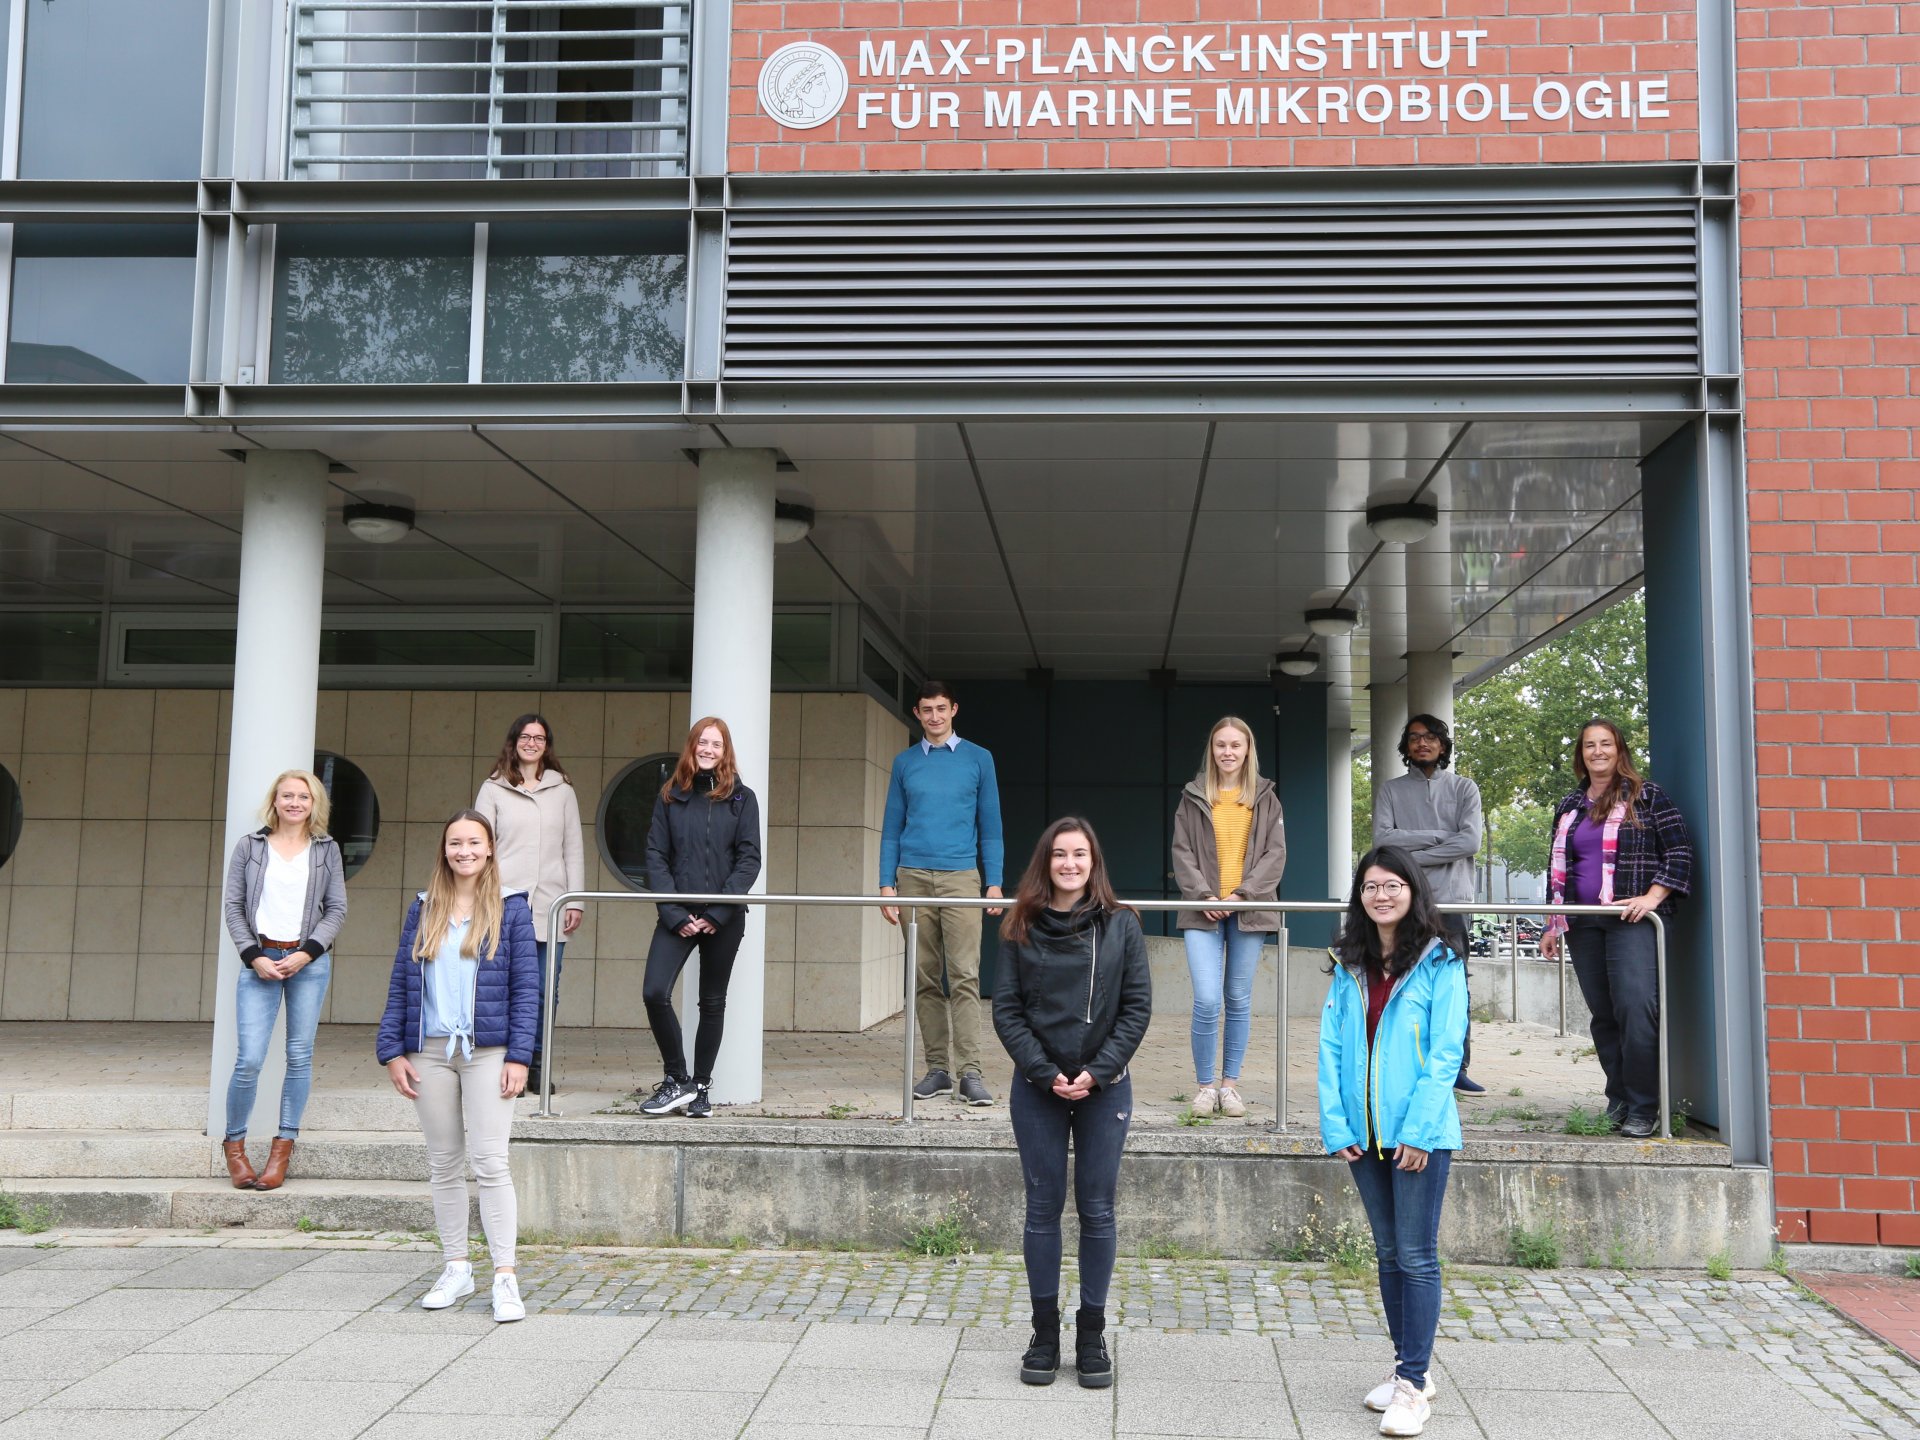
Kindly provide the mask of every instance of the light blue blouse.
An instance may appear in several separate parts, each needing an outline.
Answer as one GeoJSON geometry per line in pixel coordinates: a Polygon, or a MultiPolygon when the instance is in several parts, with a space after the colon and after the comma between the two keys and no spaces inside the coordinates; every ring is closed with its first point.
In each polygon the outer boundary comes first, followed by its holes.
{"type": "Polygon", "coordinates": [[[422,980],[423,1034],[430,1038],[447,1037],[446,1059],[453,1060],[457,1052],[470,1059],[473,1051],[474,1005],[478,960],[460,955],[462,941],[472,920],[451,923],[434,958],[425,964],[422,980]]]}

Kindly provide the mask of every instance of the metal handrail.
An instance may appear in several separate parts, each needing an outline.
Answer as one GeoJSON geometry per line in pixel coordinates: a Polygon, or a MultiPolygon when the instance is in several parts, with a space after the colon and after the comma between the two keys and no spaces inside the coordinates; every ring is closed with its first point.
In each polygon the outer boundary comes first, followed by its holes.
{"type": "MultiPolygon", "coordinates": [[[[915,1006],[919,908],[1005,910],[1012,898],[837,895],[806,895],[574,891],[558,895],[550,905],[547,935],[561,934],[561,909],[581,901],[612,901],[701,905],[875,907],[899,909],[905,936],[904,1043],[901,1123],[914,1126],[915,1006]]],[[[1121,903],[1138,911],[1167,912],[1200,908],[1232,912],[1263,911],[1281,913],[1276,982],[1277,1116],[1270,1129],[1283,1133],[1288,1127],[1288,914],[1345,914],[1347,901],[1122,899],[1121,903]]],[[[1658,1024],[1659,1138],[1671,1139],[1667,990],[1667,935],[1663,916],[1648,912],[1655,929],[1658,1024]]],[[[559,944],[547,946],[542,1023],[542,1068],[538,1118],[551,1118],[554,1039],[559,944]]],[[[1621,905],[1530,904],[1465,902],[1435,905],[1442,914],[1555,915],[1620,916],[1621,905]]],[[[1559,951],[1563,1034],[1566,946],[1563,939],[1559,951]]],[[[1517,997],[1517,944],[1511,962],[1515,966],[1514,993],[1517,997]]]]}

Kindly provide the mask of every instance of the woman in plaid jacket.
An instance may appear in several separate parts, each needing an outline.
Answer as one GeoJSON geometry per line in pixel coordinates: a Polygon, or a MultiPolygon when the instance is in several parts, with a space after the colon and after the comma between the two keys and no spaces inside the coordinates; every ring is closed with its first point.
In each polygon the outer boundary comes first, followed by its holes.
{"type": "Polygon", "coordinates": [[[1611,721],[1596,718],[1583,727],[1573,763],[1581,787],[1561,800],[1554,815],[1548,894],[1549,903],[1619,906],[1619,917],[1600,915],[1555,916],[1542,940],[1542,955],[1555,959],[1562,935],[1592,1019],[1591,1034],[1606,1077],[1607,1119],[1623,1134],[1640,1139],[1658,1129],[1658,994],[1654,927],[1640,923],[1651,913],[1672,914],[1675,898],[1691,891],[1692,849],[1687,823],[1666,793],[1638,773],[1621,729],[1611,721]]]}

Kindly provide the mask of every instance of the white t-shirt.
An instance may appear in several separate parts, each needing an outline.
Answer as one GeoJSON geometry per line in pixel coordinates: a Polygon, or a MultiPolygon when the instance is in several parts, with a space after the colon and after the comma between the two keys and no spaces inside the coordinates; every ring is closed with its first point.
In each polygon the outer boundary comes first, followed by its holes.
{"type": "Polygon", "coordinates": [[[296,941],[303,938],[304,915],[309,876],[309,846],[303,848],[292,858],[284,858],[268,843],[268,864],[260,899],[254,917],[256,935],[296,941]]]}

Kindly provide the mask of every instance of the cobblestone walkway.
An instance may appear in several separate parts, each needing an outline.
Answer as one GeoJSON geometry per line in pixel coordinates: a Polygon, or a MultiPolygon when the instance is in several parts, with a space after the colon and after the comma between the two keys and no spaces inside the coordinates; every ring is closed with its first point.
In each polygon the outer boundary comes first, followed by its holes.
{"type": "MultiPolygon", "coordinates": [[[[422,1424],[485,1423],[494,1433],[563,1439],[648,1433],[786,1440],[1057,1436],[1362,1437],[1375,1427],[1352,1397],[1378,1376],[1388,1355],[1370,1277],[1342,1280],[1326,1267],[1123,1257],[1110,1306],[1121,1383],[1111,1393],[1020,1387],[1006,1355],[1025,1344],[1023,1276],[1018,1256],[526,1248],[520,1262],[531,1321],[495,1328],[481,1293],[460,1312],[428,1316],[415,1303],[439,1267],[434,1245],[414,1236],[0,1231],[0,1440],[104,1434],[193,1437],[240,1434],[271,1412],[313,1435],[398,1440],[422,1424]]],[[[1460,1269],[1449,1271],[1436,1358],[1441,1389],[1429,1440],[1508,1440],[1579,1432],[1629,1440],[1731,1440],[1736,1433],[1828,1440],[1851,1434],[1920,1440],[1920,1366],[1840,1317],[1787,1277],[1747,1272],[1728,1279],[1592,1270],[1460,1269]]]]}

